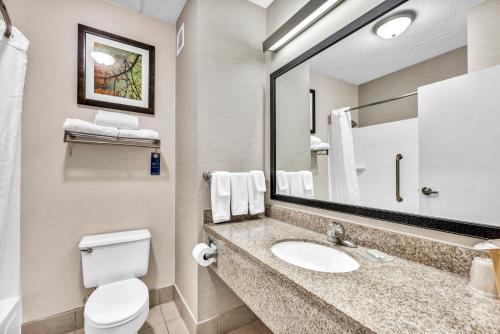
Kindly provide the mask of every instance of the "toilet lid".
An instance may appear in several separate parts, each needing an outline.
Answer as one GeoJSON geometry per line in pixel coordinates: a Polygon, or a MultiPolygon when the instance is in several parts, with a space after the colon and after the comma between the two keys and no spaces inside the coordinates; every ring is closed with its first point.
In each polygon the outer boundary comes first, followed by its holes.
{"type": "Polygon", "coordinates": [[[109,326],[123,322],[136,317],[144,308],[149,306],[149,296],[148,289],[143,282],[134,278],[99,286],[90,296],[85,306],[84,314],[86,319],[99,326],[109,326]]]}

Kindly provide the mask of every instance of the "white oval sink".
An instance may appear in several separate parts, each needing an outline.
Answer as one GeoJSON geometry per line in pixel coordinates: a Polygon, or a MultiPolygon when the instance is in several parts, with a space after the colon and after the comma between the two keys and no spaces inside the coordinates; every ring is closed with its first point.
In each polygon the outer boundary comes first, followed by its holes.
{"type": "Polygon", "coordinates": [[[271,247],[272,253],[284,261],[293,265],[307,269],[321,272],[336,273],[342,273],[354,271],[360,267],[357,261],[345,253],[329,247],[314,243],[302,241],[285,241],[276,244],[271,247]]]}

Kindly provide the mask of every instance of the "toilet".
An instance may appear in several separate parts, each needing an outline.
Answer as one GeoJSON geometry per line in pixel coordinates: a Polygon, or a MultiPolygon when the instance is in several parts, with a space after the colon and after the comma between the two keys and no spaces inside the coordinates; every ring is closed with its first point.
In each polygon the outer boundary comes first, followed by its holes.
{"type": "Polygon", "coordinates": [[[96,288],[87,300],[84,310],[84,329],[86,334],[126,334],[137,333],[147,319],[149,308],[149,294],[147,286],[137,278],[147,274],[148,268],[151,233],[146,229],[87,236],[83,237],[79,244],[81,256],[84,286],[88,288],[96,288]]]}

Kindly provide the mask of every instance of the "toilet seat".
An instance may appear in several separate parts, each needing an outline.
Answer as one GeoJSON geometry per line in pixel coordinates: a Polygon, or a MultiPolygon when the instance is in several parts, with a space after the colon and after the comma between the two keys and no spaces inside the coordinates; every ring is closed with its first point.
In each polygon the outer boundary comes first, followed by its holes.
{"type": "Polygon", "coordinates": [[[86,303],[84,313],[85,321],[91,326],[95,328],[109,328],[119,326],[131,322],[138,317],[149,311],[149,294],[148,289],[144,283],[136,278],[132,278],[103,285],[98,287],[91,295],[86,303]]]}

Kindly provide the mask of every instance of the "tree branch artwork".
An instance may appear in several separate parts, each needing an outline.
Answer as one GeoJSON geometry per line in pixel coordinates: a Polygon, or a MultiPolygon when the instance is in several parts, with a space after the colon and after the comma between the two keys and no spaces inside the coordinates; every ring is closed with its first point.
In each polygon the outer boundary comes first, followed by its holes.
{"type": "Polygon", "coordinates": [[[102,44],[95,43],[94,48],[95,52],[103,52],[113,57],[116,61],[111,65],[107,65],[94,63],[94,93],[113,96],[136,100],[142,100],[142,55],[102,44]]]}

